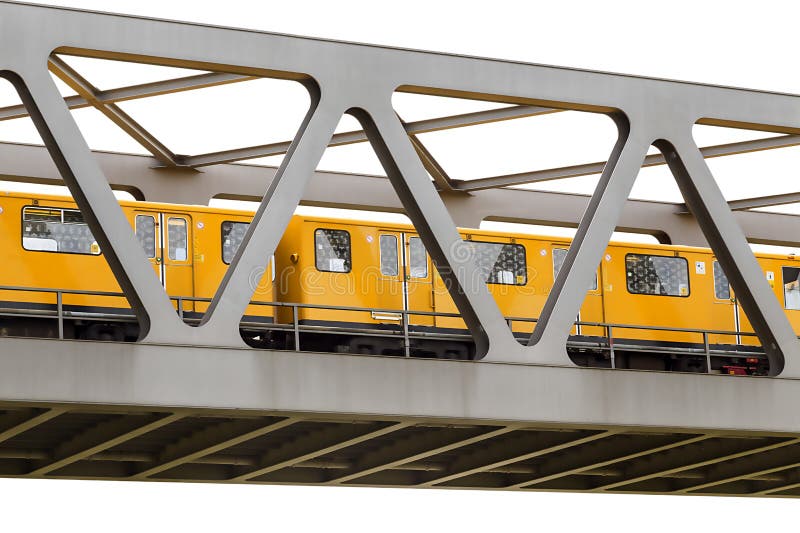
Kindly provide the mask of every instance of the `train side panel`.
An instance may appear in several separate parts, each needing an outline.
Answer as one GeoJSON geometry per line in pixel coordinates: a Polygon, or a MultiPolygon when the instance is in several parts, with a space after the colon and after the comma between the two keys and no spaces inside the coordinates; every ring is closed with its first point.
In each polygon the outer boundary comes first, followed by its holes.
{"type": "MultiPolygon", "coordinates": [[[[707,250],[666,250],[656,247],[627,247],[623,245],[611,245],[608,250],[604,262],[605,279],[604,284],[605,318],[610,323],[669,328],[704,329],[731,331],[735,329],[733,312],[729,305],[715,303],[712,258],[707,250]]],[[[629,328],[616,328],[613,337],[655,342],[703,343],[702,335],[695,333],[629,328]]],[[[715,342],[733,341],[733,335],[709,340],[715,342]]]]}
{"type": "MultiPolygon", "coordinates": [[[[0,236],[4,257],[0,271],[0,284],[7,286],[51,288],[113,292],[121,291],[100,249],[80,217],[75,204],[69,201],[45,200],[15,196],[2,196],[0,200],[0,236]],[[68,223],[64,222],[65,212],[68,223]]],[[[99,310],[111,308],[130,308],[125,298],[82,295],[64,295],[64,306],[78,306],[99,310]]],[[[35,292],[1,291],[0,301],[13,302],[23,302],[36,306],[55,304],[56,295],[35,292]]]]}

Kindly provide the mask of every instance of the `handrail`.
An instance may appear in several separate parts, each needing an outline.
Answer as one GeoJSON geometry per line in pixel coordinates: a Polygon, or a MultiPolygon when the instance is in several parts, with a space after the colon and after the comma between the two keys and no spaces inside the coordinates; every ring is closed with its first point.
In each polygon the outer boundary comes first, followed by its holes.
{"type": "MultiPolygon", "coordinates": [[[[300,332],[310,330],[299,323],[299,309],[314,309],[350,312],[391,313],[401,315],[400,327],[403,337],[403,350],[406,357],[411,355],[411,339],[420,337],[420,333],[411,331],[410,316],[429,316],[449,318],[460,318],[461,314],[418,310],[404,310],[367,307],[251,300],[250,305],[266,306],[292,309],[292,321],[291,326],[295,351],[300,349],[300,332]]],[[[756,337],[754,332],[705,329],[586,321],[576,320],[574,325],[603,328],[612,368],[616,366],[614,329],[619,329],[697,334],[702,336],[703,353],[706,359],[706,367],[709,372],[711,368],[711,357],[724,353],[710,348],[709,335],[742,336],[756,337]]],[[[76,316],[64,308],[64,295],[78,295],[108,297],[125,297],[124,293],[118,292],[52,288],[48,287],[0,286],[0,291],[14,291],[56,294],[56,317],[58,324],[58,339],[64,339],[64,319],[76,316]]],[[[178,314],[182,320],[190,322],[195,320],[184,316],[183,302],[211,302],[212,298],[192,296],[169,296],[170,300],[176,301],[178,314]]],[[[539,320],[533,317],[508,316],[504,318],[512,331],[514,322],[535,323],[539,320]]],[[[377,336],[396,336],[398,332],[392,331],[381,331],[377,336]]],[[[280,324],[263,324],[264,329],[282,329],[280,324]]]]}

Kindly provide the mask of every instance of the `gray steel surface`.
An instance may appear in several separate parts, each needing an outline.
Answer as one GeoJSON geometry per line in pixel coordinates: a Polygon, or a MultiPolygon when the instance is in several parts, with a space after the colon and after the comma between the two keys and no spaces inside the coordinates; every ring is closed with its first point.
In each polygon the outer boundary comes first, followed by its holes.
{"type": "Polygon", "coordinates": [[[592,369],[521,364],[444,361],[350,355],[4,338],[0,340],[0,476],[17,477],[205,481],[221,482],[647,493],[800,496],[796,474],[800,458],[800,415],[791,406],[799,393],[797,380],[592,369]]]}
{"type": "MultiPolygon", "coordinates": [[[[704,494],[800,495],[800,417],[791,406],[797,404],[800,346],[746,242],[797,243],[797,217],[738,210],[794,202],[795,195],[726,202],[703,158],[795,145],[800,129],[799,96],[522,63],[424,52],[0,1],[0,74],[14,85],[44,141],[52,163],[35,146],[0,144],[4,178],[40,183],[64,181],[75,198],[141,325],[142,339],[132,344],[0,338],[0,476],[371,485],[704,494]],[[482,360],[460,362],[245,349],[237,328],[253,292],[249,274],[263,269],[299,202],[401,211],[410,216],[469,328],[482,360]],[[680,244],[709,244],[720,261],[779,378],[749,378],[576,368],[567,357],[565,342],[613,230],[643,231],[680,244]],[[205,203],[212,196],[261,200],[252,224],[198,328],[186,325],[174,311],[112,193],[111,184],[150,199],[205,203]],[[117,106],[119,101],[256,78],[271,77],[301,82],[311,95],[311,106],[293,141],[207,154],[175,154],[117,106]],[[466,181],[449,175],[416,136],[421,133],[564,110],[607,114],[616,122],[619,137],[607,162],[466,181]],[[483,218],[576,225],[578,231],[527,347],[515,341],[460,239],[455,223],[475,227],[483,218]],[[61,54],[190,68],[210,74],[101,91],[63,61],[61,54]],[[152,153],[153,158],[91,153],[69,111],[88,104],[97,108],[152,153]],[[390,98],[397,91],[493,101],[513,107],[407,123],[395,114],[390,98]],[[327,146],[370,141],[389,178],[314,172],[327,146]],[[667,163],[684,195],[685,205],[626,200],[641,166],[667,163]],[[775,138],[699,148],[690,134],[695,123],[776,132],[775,138]],[[600,182],[592,197],[507,189],[501,187],[601,172],[600,182]],[[279,169],[221,163],[286,153],[279,169]],[[364,131],[333,134],[343,113],[356,117],[364,131]],[[79,98],[60,96],[50,71],[74,88],[79,98]],[[646,155],[652,144],[664,155],[646,155]]],[[[0,120],[25,115],[19,107],[0,110],[0,120]]]]}

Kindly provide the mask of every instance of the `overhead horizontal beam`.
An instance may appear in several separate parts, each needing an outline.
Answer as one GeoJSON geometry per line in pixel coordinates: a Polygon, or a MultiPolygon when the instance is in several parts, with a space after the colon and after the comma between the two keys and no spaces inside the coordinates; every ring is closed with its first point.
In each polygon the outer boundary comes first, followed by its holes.
{"type": "MultiPolygon", "coordinates": [[[[454,189],[467,192],[493,188],[525,185],[538,182],[585,176],[601,173],[606,164],[606,161],[512,174],[469,180],[454,180],[454,189]]],[[[800,145],[800,135],[781,135],[763,139],[759,139],[701,147],[700,150],[705,158],[713,158],[795,146],[800,145]]],[[[661,153],[647,155],[644,160],[643,167],[665,165],[665,159],[661,153]]]]}
{"type": "MultiPolygon", "coordinates": [[[[413,135],[489,123],[560,112],[559,110],[535,106],[515,106],[509,107],[410,122],[404,126],[409,135],[413,135]]],[[[187,166],[199,167],[286,154],[292,141],[284,141],[268,144],[215,152],[185,157],[182,162],[187,166]]],[[[363,130],[334,134],[328,146],[333,147],[359,143],[367,141],[367,136],[363,130]]]]}
{"type": "Polygon", "coordinates": [[[790,204],[800,202],[800,192],[791,193],[743,199],[730,201],[729,205],[732,210],[744,210],[749,209],[770,207],[790,204]]]}
{"type": "MultiPolygon", "coordinates": [[[[247,76],[218,72],[214,72],[146,83],[105,90],[97,90],[94,95],[95,100],[105,104],[115,103],[211,87],[260,79],[254,76],[247,76]]],[[[0,108],[0,121],[17,119],[29,116],[26,108],[22,105],[14,105],[0,108]]],[[[91,103],[81,95],[72,95],[64,98],[65,102],[71,110],[92,107],[91,103]]]]}
{"type": "MultiPolygon", "coordinates": [[[[117,189],[131,191],[137,198],[160,202],[205,205],[213,198],[259,201],[277,171],[274,167],[236,164],[209,166],[199,173],[189,169],[152,168],[154,160],[149,156],[104,152],[93,152],[109,182],[117,189]]],[[[463,227],[479,227],[482,220],[489,219],[523,223],[571,227],[576,227],[589,201],[589,195],[516,189],[477,190],[468,194],[444,194],[442,198],[456,223],[463,227]]],[[[305,205],[394,212],[404,212],[394,189],[385,177],[344,173],[317,171],[302,198],[305,205]]],[[[641,200],[629,200],[623,209],[618,231],[635,232],[655,235],[663,242],[706,247],[706,241],[695,219],[679,213],[681,204],[641,200]]],[[[7,143],[0,143],[0,180],[63,186],[63,181],[44,146],[7,143]]],[[[799,219],[797,215],[738,210],[734,216],[750,242],[790,246],[800,244],[800,234],[795,230],[799,219]]]]}

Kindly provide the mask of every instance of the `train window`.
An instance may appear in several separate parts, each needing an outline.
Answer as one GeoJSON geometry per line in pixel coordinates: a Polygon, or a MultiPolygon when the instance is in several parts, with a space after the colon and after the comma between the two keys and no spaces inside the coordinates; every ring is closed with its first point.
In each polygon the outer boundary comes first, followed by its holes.
{"type": "Polygon", "coordinates": [[[525,249],[522,245],[474,241],[464,241],[471,249],[475,258],[475,265],[486,283],[510,285],[525,285],[527,281],[526,260],[525,249]]]}
{"type": "Polygon", "coordinates": [[[188,236],[186,219],[171,217],[168,220],[168,229],[167,233],[168,239],[168,256],[170,260],[177,261],[186,261],[188,254],[188,236]]]}
{"type": "Polygon", "coordinates": [[[784,294],[785,304],[785,308],[789,310],[800,310],[800,268],[796,267],[782,267],[784,294]]]}
{"type": "Polygon", "coordinates": [[[397,237],[393,235],[380,235],[379,241],[380,249],[380,268],[381,274],[389,276],[395,276],[399,274],[398,257],[397,237]]]}
{"type": "Polygon", "coordinates": [[[79,210],[39,207],[24,207],[22,214],[22,245],[25,250],[38,251],[46,251],[75,254],[100,255],[100,248],[84,220],[79,210]]]}
{"type": "Polygon", "coordinates": [[[249,223],[243,222],[224,221],[221,226],[222,260],[226,265],[230,263],[238,250],[249,227],[249,223]]]}
{"type": "Polygon", "coordinates": [[[690,293],[688,263],[685,258],[672,256],[660,256],[637,254],[627,254],[626,259],[626,268],[627,288],[630,293],[637,294],[688,297],[690,293]]]}
{"type": "Polygon", "coordinates": [[[325,229],[317,229],[315,232],[315,258],[316,268],[321,271],[343,273],[351,272],[351,249],[350,236],[349,232],[343,230],[325,229]]]}
{"type": "Polygon", "coordinates": [[[413,278],[426,278],[428,274],[428,265],[426,251],[424,245],[419,237],[409,237],[409,275],[413,278]]]}
{"type": "MultiPolygon", "coordinates": [[[[558,275],[562,267],[568,251],[567,249],[557,248],[552,248],[553,265],[553,269],[554,273],[553,276],[554,280],[558,275]]],[[[596,291],[598,288],[598,283],[597,274],[596,271],[589,289],[591,291],[596,291]]]]}
{"type": "Polygon", "coordinates": [[[156,250],[155,217],[150,215],[136,215],[135,220],[135,234],[147,257],[152,258],[156,257],[156,250]]]}
{"type": "Polygon", "coordinates": [[[718,261],[713,261],[714,289],[715,298],[722,300],[730,300],[731,296],[731,292],[728,279],[718,261]]]}

